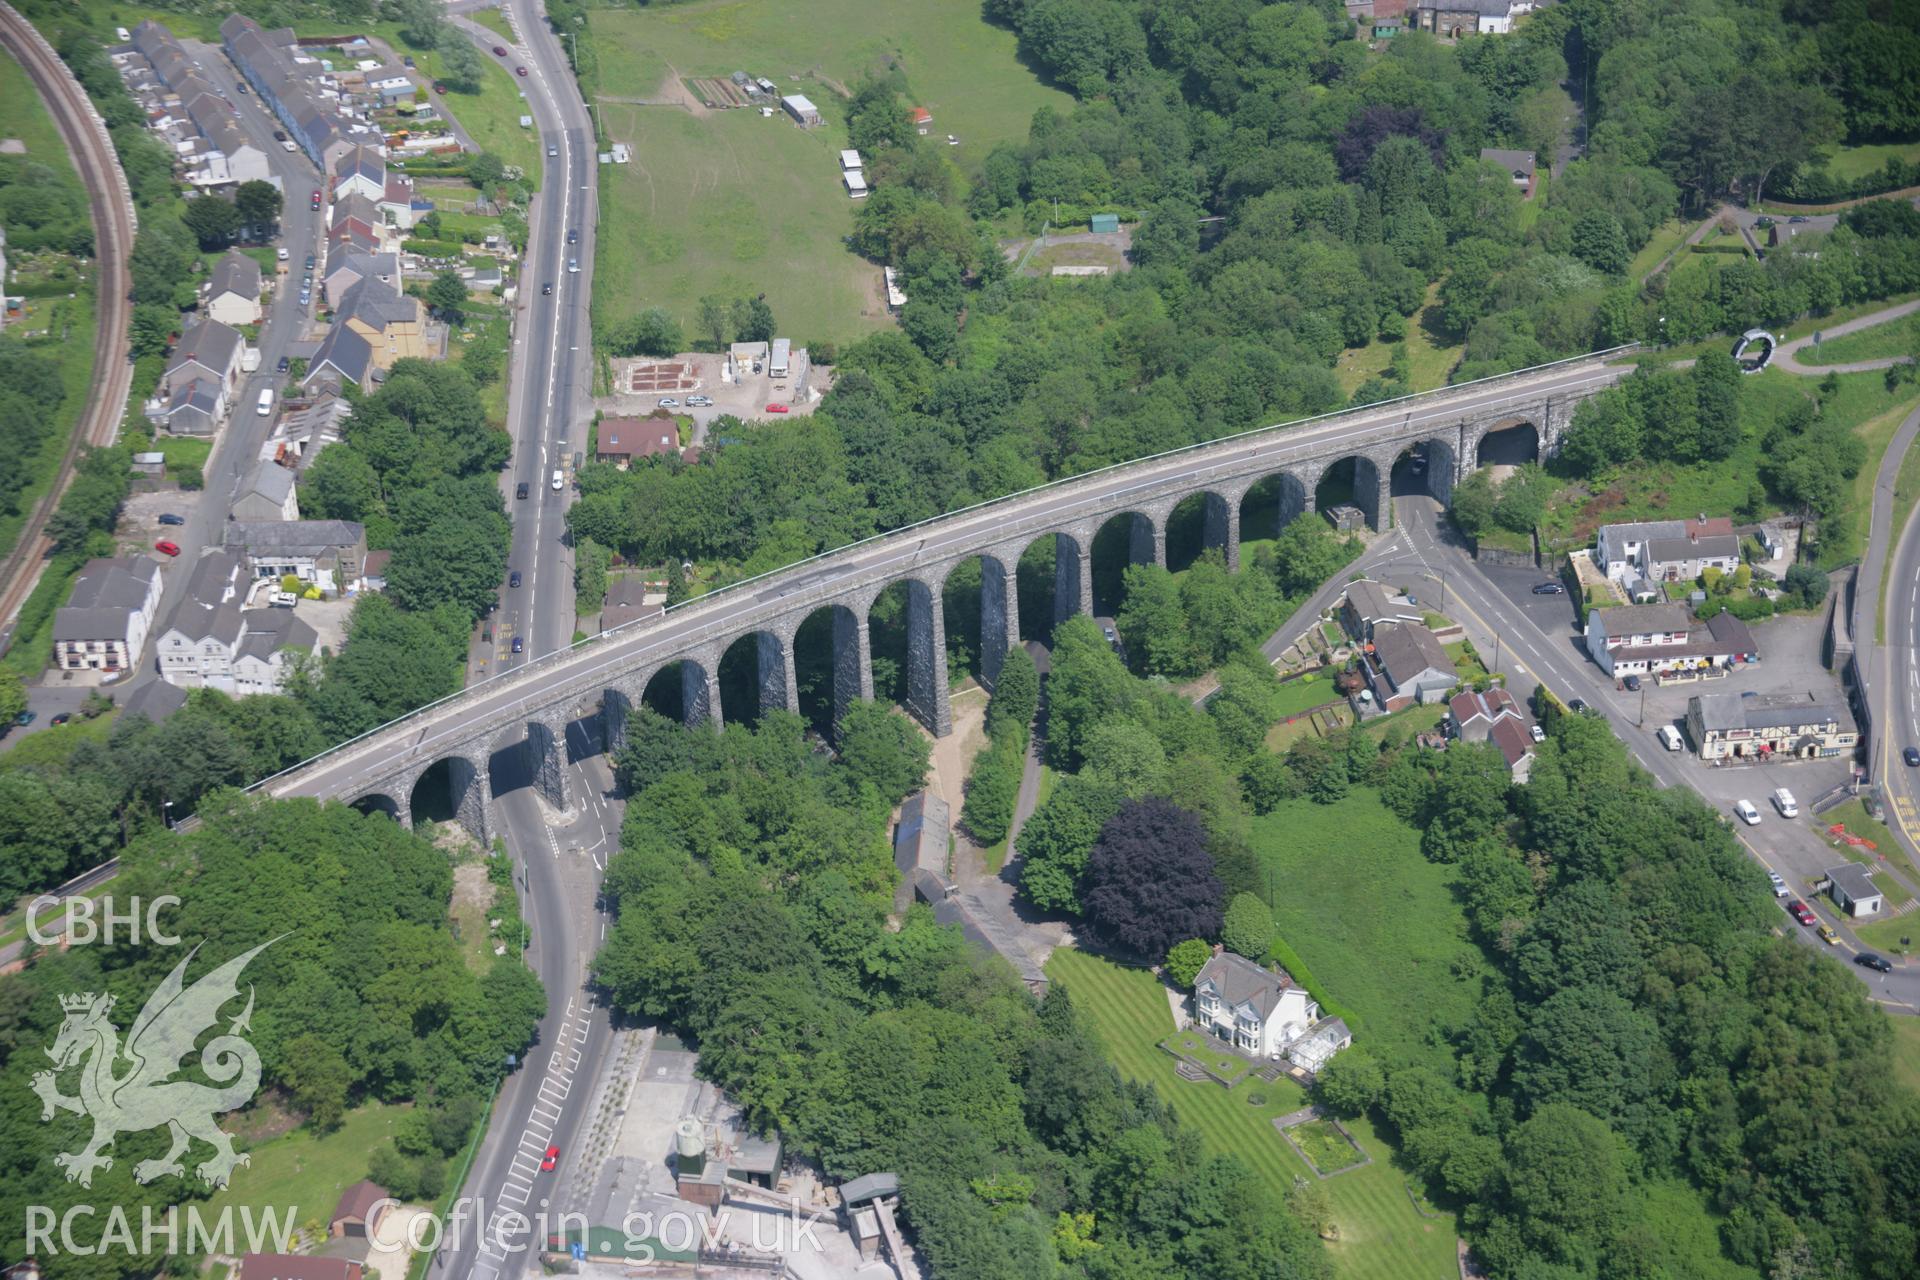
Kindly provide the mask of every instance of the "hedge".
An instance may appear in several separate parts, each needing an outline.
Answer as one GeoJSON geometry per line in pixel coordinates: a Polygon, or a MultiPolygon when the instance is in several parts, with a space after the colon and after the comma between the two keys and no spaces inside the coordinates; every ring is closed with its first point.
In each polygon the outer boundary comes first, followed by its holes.
{"type": "Polygon", "coordinates": [[[1694,244],[1689,246],[1690,252],[1698,254],[1724,254],[1745,255],[1750,252],[1745,245],[1721,244],[1694,244]]]}
{"type": "Polygon", "coordinates": [[[1878,170],[1854,179],[1835,178],[1824,169],[1804,169],[1796,173],[1773,198],[1790,202],[1815,204],[1880,195],[1920,184],[1920,163],[1910,163],[1893,156],[1878,170]]]}
{"type": "Polygon", "coordinates": [[[403,241],[402,247],[407,252],[421,257],[435,259],[459,259],[465,254],[465,247],[457,242],[420,239],[409,237],[403,241]]]}
{"type": "Polygon", "coordinates": [[[1344,1020],[1355,1035],[1361,1034],[1362,1020],[1354,1013],[1329,997],[1298,955],[1282,938],[1276,936],[1269,953],[1287,972],[1319,1005],[1324,1015],[1338,1017],[1344,1020]]]}

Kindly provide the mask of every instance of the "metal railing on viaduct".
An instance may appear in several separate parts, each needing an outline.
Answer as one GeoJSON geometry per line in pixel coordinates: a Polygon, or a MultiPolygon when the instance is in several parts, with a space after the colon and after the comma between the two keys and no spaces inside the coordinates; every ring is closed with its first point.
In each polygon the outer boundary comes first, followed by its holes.
{"type": "Polygon", "coordinates": [[[834,716],[854,700],[874,695],[867,615],[881,592],[903,582],[907,599],[907,709],[937,736],[951,731],[941,590],[951,572],[976,559],[980,565],[981,650],[995,674],[1000,656],[1019,639],[1016,564],[1029,545],[1049,537],[1055,549],[1054,617],[1091,611],[1093,537],[1110,519],[1130,518],[1130,559],[1165,564],[1167,523],[1177,505],[1203,500],[1205,541],[1237,569],[1243,511],[1284,521],[1315,507],[1316,486],[1329,469],[1351,459],[1354,500],[1376,529],[1391,519],[1390,478],[1396,459],[1417,449],[1427,490],[1444,503],[1457,482],[1480,466],[1480,447],[1491,433],[1529,427],[1541,458],[1555,451],[1578,403],[1626,375],[1622,349],[1217,440],[1042,486],[870,539],[725,588],[489,678],[257,784],[267,793],[373,803],[410,822],[413,789],[428,770],[445,761],[458,818],[484,840],[489,837],[490,763],[496,752],[520,742],[538,789],[557,808],[568,805],[567,725],[597,716],[597,739],[610,749],[621,744],[627,719],[653,679],[677,663],[687,723],[718,720],[720,659],[737,641],[754,641],[761,707],[799,709],[793,647],[801,624],[821,609],[832,611],[834,716]]]}

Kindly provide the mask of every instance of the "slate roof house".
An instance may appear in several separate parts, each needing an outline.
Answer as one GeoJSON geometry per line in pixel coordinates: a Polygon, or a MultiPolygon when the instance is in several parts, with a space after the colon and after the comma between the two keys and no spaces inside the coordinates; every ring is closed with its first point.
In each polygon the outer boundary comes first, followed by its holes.
{"type": "Polygon", "coordinates": [[[249,478],[245,489],[235,501],[232,510],[233,517],[238,520],[250,521],[299,520],[299,513],[293,471],[272,462],[262,462],[257,464],[249,478]]]}
{"type": "Polygon", "coordinates": [[[294,576],[328,591],[342,591],[360,578],[366,555],[365,526],[353,521],[315,520],[280,522],[247,522],[235,520],[227,524],[225,543],[245,556],[251,576],[266,578],[294,576]]]}
{"type": "Polygon", "coordinates": [[[1588,653],[1608,675],[1616,677],[1718,668],[1758,660],[1758,651],[1750,630],[1732,614],[1722,613],[1702,623],[1684,606],[1676,604],[1643,604],[1594,609],[1588,613],[1585,636],[1588,653]]]}
{"type": "Polygon", "coordinates": [[[205,310],[209,317],[226,325],[234,326],[258,323],[262,316],[262,276],[259,264],[237,249],[231,249],[219,259],[210,275],[205,310]]]}
{"type": "Polygon", "coordinates": [[[237,330],[215,319],[202,319],[190,325],[173,351],[156,395],[143,409],[144,415],[177,435],[211,435],[229,410],[231,393],[238,387],[246,341],[237,330]]]}
{"type": "Polygon", "coordinates": [[[1375,700],[1384,711],[1395,711],[1416,703],[1426,704],[1438,701],[1459,683],[1452,661],[1432,632],[1422,623],[1408,623],[1389,627],[1377,632],[1371,651],[1363,655],[1362,669],[1375,700]]]}
{"type": "Polygon", "coordinates": [[[1851,754],[1859,740],[1855,727],[1841,704],[1809,694],[1712,693],[1690,697],[1686,715],[1688,733],[1703,760],[1756,759],[1783,761],[1839,758],[1851,754]]]}
{"type": "Polygon", "coordinates": [[[1345,1025],[1337,1019],[1322,1023],[1318,1004],[1281,969],[1264,969],[1250,960],[1215,946],[1215,952],[1195,977],[1195,1026],[1229,1043],[1242,1054],[1265,1059],[1289,1056],[1296,1046],[1313,1065],[1295,1064],[1316,1071],[1330,1055],[1351,1042],[1345,1025]],[[1307,1044],[1315,1033],[1323,1033],[1317,1041],[1307,1044]]]}
{"type": "Polygon", "coordinates": [[[159,602],[161,587],[159,565],[146,558],[125,557],[92,559],[83,568],[74,585],[68,604],[56,610],[53,631],[55,663],[62,670],[128,671],[137,663],[159,602]]]}
{"type": "Polygon", "coordinates": [[[213,606],[187,600],[179,607],[157,646],[162,679],[181,688],[213,688],[235,696],[280,692],[301,655],[318,647],[318,633],[292,609],[275,607],[243,610],[232,604],[213,606]]]}
{"type": "Polygon", "coordinates": [[[1733,535],[1731,521],[1724,517],[1709,519],[1703,516],[1694,519],[1608,524],[1598,529],[1592,563],[1607,577],[1622,586],[1632,600],[1657,599],[1655,583],[1694,580],[1707,566],[1731,573],[1739,564],[1739,539],[1733,535]]]}
{"type": "Polygon", "coordinates": [[[336,394],[348,383],[366,389],[375,370],[372,344],[357,330],[344,324],[335,324],[329,330],[309,363],[308,372],[302,383],[303,388],[317,391],[329,389],[336,394]]]}
{"type": "Polygon", "coordinates": [[[1523,189],[1523,194],[1530,198],[1533,193],[1535,180],[1536,158],[1533,152],[1520,150],[1496,148],[1483,148],[1478,155],[1481,160],[1498,164],[1509,173],[1514,184],[1523,189]]]}
{"type": "Polygon", "coordinates": [[[1405,597],[1372,580],[1362,579],[1349,584],[1341,608],[1341,621],[1348,632],[1357,642],[1366,643],[1374,640],[1376,628],[1408,623],[1423,623],[1425,614],[1405,597]]]}

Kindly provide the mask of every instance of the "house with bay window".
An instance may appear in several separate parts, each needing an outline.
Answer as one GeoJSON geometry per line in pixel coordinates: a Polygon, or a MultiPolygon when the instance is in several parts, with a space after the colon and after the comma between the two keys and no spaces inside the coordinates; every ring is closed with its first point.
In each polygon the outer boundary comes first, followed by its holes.
{"type": "Polygon", "coordinates": [[[1278,1057],[1287,1045],[1305,1036],[1320,1017],[1319,1005],[1283,971],[1265,969],[1241,956],[1217,948],[1195,979],[1195,1023],[1202,1029],[1224,1041],[1242,1053],[1263,1058],[1278,1057]]]}

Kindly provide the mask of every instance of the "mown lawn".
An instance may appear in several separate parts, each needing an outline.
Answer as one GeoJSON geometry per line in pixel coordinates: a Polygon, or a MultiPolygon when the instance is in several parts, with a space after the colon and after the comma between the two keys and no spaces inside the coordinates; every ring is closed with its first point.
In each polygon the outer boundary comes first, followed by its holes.
{"type": "MultiPolygon", "coordinates": [[[[1080,952],[1057,950],[1047,966],[1051,980],[1070,986],[1078,1008],[1098,1031],[1110,1059],[1124,1076],[1151,1084],[1186,1123],[1198,1131],[1210,1152],[1232,1155],[1247,1165],[1276,1196],[1284,1197],[1296,1178],[1314,1176],[1273,1126],[1271,1119],[1305,1105],[1301,1091],[1285,1079],[1271,1084],[1254,1078],[1229,1090],[1213,1083],[1190,1083],[1174,1074],[1175,1059],[1154,1046],[1174,1028],[1163,987],[1151,974],[1080,952]],[[1266,1101],[1255,1107],[1247,1099],[1261,1093],[1266,1101]]],[[[1406,1192],[1406,1177],[1391,1165],[1392,1149],[1364,1118],[1347,1125],[1362,1149],[1374,1159],[1370,1165],[1342,1173],[1323,1182],[1342,1238],[1327,1247],[1342,1280],[1445,1280],[1458,1274],[1455,1259],[1456,1223],[1449,1213],[1430,1219],[1417,1214],[1406,1192]]]]}
{"type": "MultiPolygon", "coordinates": [[[[521,83],[505,60],[481,52],[486,66],[478,93],[451,91],[444,95],[429,94],[434,105],[454,117],[480,147],[499,156],[507,164],[521,167],[531,187],[539,189],[542,179],[543,153],[535,130],[519,126],[519,116],[532,112],[522,93],[521,83]]],[[[387,41],[397,51],[414,56],[418,69],[430,79],[440,75],[441,56],[433,50],[415,48],[401,37],[396,23],[364,24],[364,30],[387,41]]]]}
{"type": "Polygon", "coordinates": [[[1882,170],[1887,160],[1896,158],[1908,163],[1920,160],[1920,142],[1835,147],[1829,154],[1827,169],[1834,177],[1845,180],[1857,179],[1882,170]]]}
{"type": "Polygon", "coordinates": [[[1274,885],[1274,915],[1280,937],[1298,954],[1329,997],[1355,1013],[1365,1024],[1354,1038],[1388,1061],[1418,1060],[1445,1073],[1451,1070],[1452,1054],[1433,1043],[1433,1034],[1467,1021],[1489,968],[1454,897],[1455,869],[1429,861],[1419,851],[1420,834],[1387,811],[1372,788],[1359,787],[1337,804],[1290,801],[1253,823],[1252,845],[1274,885]]]}
{"type": "Polygon", "coordinates": [[[1286,720],[1327,704],[1341,700],[1341,695],[1329,678],[1316,673],[1282,684],[1274,696],[1273,713],[1277,719],[1286,720]]]}
{"type": "Polygon", "coordinates": [[[230,1186],[215,1194],[201,1212],[210,1219],[224,1209],[248,1206],[257,1214],[267,1209],[298,1226],[317,1224],[322,1232],[342,1190],[367,1175],[369,1151],[390,1136],[406,1108],[402,1105],[371,1103],[347,1113],[339,1130],[318,1139],[303,1127],[248,1148],[243,1140],[235,1148],[248,1151],[252,1162],[235,1170],[230,1186]]]}

